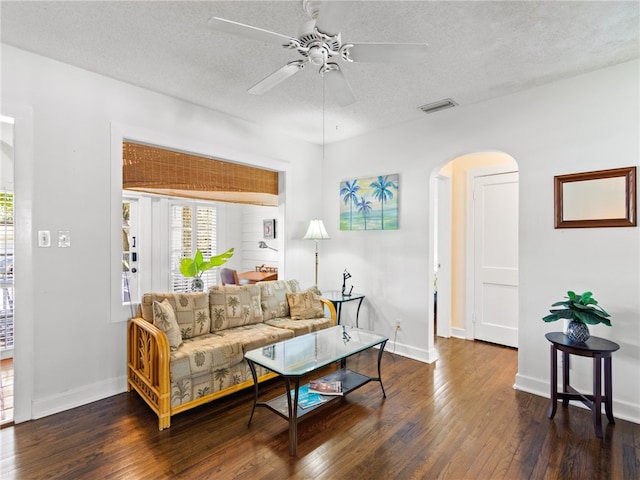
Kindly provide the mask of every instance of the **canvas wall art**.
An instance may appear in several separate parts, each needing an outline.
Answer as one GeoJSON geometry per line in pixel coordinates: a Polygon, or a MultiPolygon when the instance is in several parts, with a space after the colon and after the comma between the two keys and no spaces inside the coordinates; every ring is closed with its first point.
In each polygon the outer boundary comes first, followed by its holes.
{"type": "Polygon", "coordinates": [[[340,183],[340,230],[398,230],[398,213],[399,173],[381,176],[358,178],[345,180],[340,183]]]}

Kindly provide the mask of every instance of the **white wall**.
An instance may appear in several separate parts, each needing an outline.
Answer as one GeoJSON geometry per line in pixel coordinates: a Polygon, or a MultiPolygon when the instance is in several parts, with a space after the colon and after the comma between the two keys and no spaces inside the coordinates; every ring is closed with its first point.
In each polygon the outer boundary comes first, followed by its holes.
{"type": "MultiPolygon", "coordinates": [[[[325,208],[322,215],[333,239],[323,243],[320,285],[338,286],[341,271],[348,266],[356,289],[366,293],[370,328],[392,335],[395,317],[404,319],[398,336],[399,352],[427,360],[434,357],[433,332],[428,318],[431,266],[428,261],[429,177],[432,171],[460,155],[480,151],[501,151],[516,159],[520,172],[520,226],[519,363],[515,387],[547,396],[549,389],[549,345],[543,334],[563,329],[563,325],[541,322],[552,302],[562,299],[567,290],[591,291],[612,316],[613,327],[591,326],[591,334],[611,339],[622,346],[613,359],[614,415],[640,422],[640,249],[639,228],[553,229],[553,175],[636,165],[640,159],[639,82],[639,63],[634,61],[513,95],[473,105],[459,107],[394,127],[326,147],[324,175],[325,208]],[[339,232],[339,182],[343,179],[390,173],[400,173],[400,230],[379,232],[339,232]]],[[[574,361],[572,373],[574,386],[591,391],[590,363],[574,361]]]]}
{"type": "Polygon", "coordinates": [[[283,263],[287,275],[309,285],[313,277],[312,263],[313,247],[301,239],[305,223],[320,210],[320,147],[288,137],[265,128],[16,49],[2,44],[2,113],[25,112],[26,121],[18,120],[16,126],[17,138],[31,125],[33,138],[15,146],[22,149],[16,169],[16,201],[24,215],[18,219],[17,236],[23,242],[16,252],[16,286],[23,294],[16,294],[16,333],[15,374],[20,394],[16,401],[16,420],[20,421],[62,410],[125,390],[126,360],[126,323],[113,323],[110,301],[111,245],[119,240],[110,224],[118,216],[120,189],[110,181],[113,170],[118,171],[117,155],[112,155],[112,132],[142,132],[149,138],[160,139],[159,144],[261,166],[278,164],[285,170],[285,198],[296,198],[282,207],[287,234],[282,240],[288,250],[283,263]],[[72,248],[37,248],[33,241],[38,230],[70,230],[72,248]],[[310,259],[306,269],[299,258],[310,259]]]}

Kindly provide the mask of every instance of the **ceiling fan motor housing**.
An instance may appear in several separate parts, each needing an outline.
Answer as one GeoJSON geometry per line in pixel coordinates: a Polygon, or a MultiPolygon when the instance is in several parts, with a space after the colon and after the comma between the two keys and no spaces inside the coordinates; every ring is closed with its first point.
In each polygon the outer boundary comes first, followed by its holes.
{"type": "Polygon", "coordinates": [[[299,54],[308,58],[315,65],[320,66],[325,64],[329,58],[335,55],[339,55],[342,44],[340,34],[330,36],[318,30],[315,26],[315,20],[305,22],[302,28],[301,33],[297,39],[292,38],[289,47],[297,50],[299,54]]]}

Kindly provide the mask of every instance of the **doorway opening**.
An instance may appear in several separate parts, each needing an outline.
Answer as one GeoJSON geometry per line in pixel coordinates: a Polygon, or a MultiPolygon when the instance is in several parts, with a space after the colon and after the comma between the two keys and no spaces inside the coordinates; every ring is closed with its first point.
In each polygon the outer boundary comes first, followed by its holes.
{"type": "Polygon", "coordinates": [[[437,336],[484,340],[510,346],[517,346],[517,332],[518,202],[517,163],[510,155],[500,152],[477,152],[456,157],[435,170],[430,178],[434,192],[432,197],[433,243],[432,257],[434,289],[434,312],[437,311],[437,323],[434,316],[434,331],[437,336]],[[495,326],[509,338],[494,337],[493,326],[495,326]],[[486,337],[482,327],[491,331],[486,337]],[[500,308],[505,302],[508,308],[500,308]],[[512,174],[508,178],[501,175],[512,174]]]}
{"type": "Polygon", "coordinates": [[[13,360],[14,338],[14,246],[14,136],[13,132],[14,126],[13,118],[2,116],[0,120],[0,137],[1,141],[0,162],[0,286],[2,298],[0,300],[0,424],[4,425],[13,422],[13,360]]]}

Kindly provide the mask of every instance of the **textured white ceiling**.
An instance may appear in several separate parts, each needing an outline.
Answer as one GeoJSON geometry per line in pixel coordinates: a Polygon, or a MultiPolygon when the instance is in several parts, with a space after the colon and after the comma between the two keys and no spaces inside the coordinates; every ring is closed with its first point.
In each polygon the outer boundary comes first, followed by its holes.
{"type": "MultiPolygon", "coordinates": [[[[386,65],[367,63],[341,64],[358,102],[341,108],[326,96],[325,133],[327,143],[393,124],[409,121],[425,115],[416,107],[448,97],[464,106],[640,57],[640,5],[637,1],[571,2],[538,1],[355,1],[341,29],[344,42],[426,42],[430,45],[428,62],[414,65],[386,65]]],[[[297,58],[297,52],[212,31],[207,25],[208,18],[217,16],[295,37],[301,24],[308,19],[299,1],[51,1],[0,1],[2,42],[168,95],[252,121],[281,129],[292,135],[315,142],[322,142],[322,77],[310,66],[262,96],[249,95],[245,90],[286,63],[297,58]]]]}

